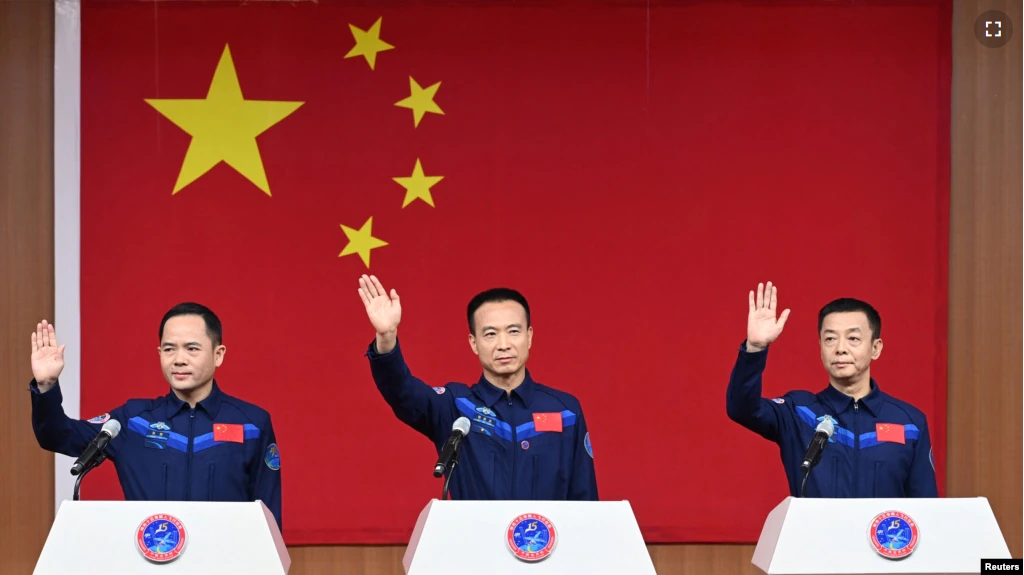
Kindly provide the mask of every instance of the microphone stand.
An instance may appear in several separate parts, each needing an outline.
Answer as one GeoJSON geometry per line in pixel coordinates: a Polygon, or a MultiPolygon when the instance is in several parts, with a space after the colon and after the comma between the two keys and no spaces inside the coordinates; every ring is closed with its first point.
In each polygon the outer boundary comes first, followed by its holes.
{"type": "MultiPolygon", "coordinates": [[[[800,498],[806,498],[806,487],[808,478],[811,471],[820,462],[821,454],[828,441],[826,438],[823,442],[822,448],[818,450],[817,454],[811,460],[806,462],[807,464],[806,469],[803,470],[803,474],[800,490],[800,498]]],[[[800,466],[803,469],[803,465],[800,466]]]]}
{"type": "Polygon", "coordinates": [[[456,467],[461,450],[461,444],[453,453],[449,468],[446,470],[445,479],[443,483],[441,500],[445,500],[449,499],[449,484],[456,467]]]}
{"type": "Polygon", "coordinates": [[[457,464],[457,460],[453,459],[450,469],[447,471],[443,485],[442,491],[441,500],[445,500],[449,499],[449,484],[453,473],[457,464]]]}
{"type": "Polygon", "coordinates": [[[806,486],[808,477],[812,467],[808,467],[808,468],[803,474],[800,491],[800,497],[805,499],[806,495],[806,486]]]}
{"type": "Polygon", "coordinates": [[[73,501],[80,501],[80,486],[82,481],[86,474],[106,460],[106,453],[100,452],[92,464],[84,468],[82,472],[77,477],[74,488],[73,495],[73,501]]]}

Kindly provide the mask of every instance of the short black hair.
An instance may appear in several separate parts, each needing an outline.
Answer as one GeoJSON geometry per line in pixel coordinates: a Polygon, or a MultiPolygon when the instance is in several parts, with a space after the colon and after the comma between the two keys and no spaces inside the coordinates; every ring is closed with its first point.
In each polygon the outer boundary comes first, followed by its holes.
{"type": "Polygon", "coordinates": [[[214,346],[221,345],[223,338],[222,325],[216,314],[206,306],[192,302],[185,302],[172,307],[165,315],[160,324],[159,337],[162,342],[165,325],[169,319],[177,316],[188,315],[198,315],[204,320],[206,327],[207,334],[211,340],[214,346]]]}
{"type": "Polygon", "coordinates": [[[873,306],[864,301],[853,298],[840,298],[827,303],[820,311],[818,317],[818,333],[820,334],[825,317],[833,313],[857,312],[861,312],[865,314],[867,318],[869,326],[872,332],[872,341],[881,337],[881,331],[882,325],[880,315],[873,306]]]}
{"type": "Polygon", "coordinates": [[[500,287],[487,290],[478,294],[472,298],[468,305],[467,311],[467,315],[470,333],[475,334],[475,327],[474,316],[476,311],[485,303],[498,303],[506,301],[513,301],[522,305],[525,310],[527,327],[530,327],[530,309],[526,299],[522,294],[515,290],[509,288],[500,287]]]}

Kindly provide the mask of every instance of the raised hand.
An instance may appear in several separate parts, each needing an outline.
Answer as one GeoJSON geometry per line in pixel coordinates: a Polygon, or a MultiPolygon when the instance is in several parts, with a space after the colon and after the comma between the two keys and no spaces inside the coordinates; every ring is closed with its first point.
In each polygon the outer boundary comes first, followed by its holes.
{"type": "Polygon", "coordinates": [[[749,291],[749,306],[746,347],[749,352],[761,351],[780,336],[790,313],[790,309],[785,309],[776,320],[777,298],[777,288],[769,281],[766,285],[759,282],[755,299],[755,291],[749,291]]]}
{"type": "Polygon", "coordinates": [[[32,372],[40,391],[46,391],[55,384],[64,366],[64,345],[58,345],[54,327],[44,319],[41,323],[37,324],[37,330],[31,334],[32,351],[31,360],[32,372]]]}
{"type": "Polygon", "coordinates": [[[401,319],[401,306],[399,296],[393,288],[389,295],[380,282],[375,276],[368,276],[364,274],[360,279],[359,294],[364,304],[369,320],[379,335],[392,335],[396,332],[401,319]]]}

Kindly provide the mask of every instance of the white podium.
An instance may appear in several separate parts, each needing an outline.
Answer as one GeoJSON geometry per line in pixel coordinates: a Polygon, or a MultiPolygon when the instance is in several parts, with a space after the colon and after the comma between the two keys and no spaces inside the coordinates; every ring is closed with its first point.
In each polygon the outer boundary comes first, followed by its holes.
{"type": "Polygon", "coordinates": [[[160,573],[165,574],[224,575],[228,573],[243,573],[247,575],[282,575],[287,573],[291,561],[275,519],[263,502],[107,501],[68,501],[61,504],[34,571],[36,575],[63,575],[109,573],[123,575],[160,573]]]}
{"type": "Polygon", "coordinates": [[[434,499],[421,511],[403,560],[407,575],[462,574],[514,575],[519,574],[599,575],[604,574],[655,575],[654,566],[628,501],[455,501],[434,499]],[[518,558],[508,541],[511,536],[519,553],[528,558],[518,558]]]}
{"type": "Polygon", "coordinates": [[[786,497],[767,517],[751,562],[763,573],[770,575],[853,574],[953,574],[980,573],[981,559],[1011,558],[1010,553],[987,499],[982,498],[829,499],[786,497]],[[902,514],[913,521],[909,529],[905,518],[891,512],[902,514]],[[880,541],[877,550],[872,540],[880,541]]]}

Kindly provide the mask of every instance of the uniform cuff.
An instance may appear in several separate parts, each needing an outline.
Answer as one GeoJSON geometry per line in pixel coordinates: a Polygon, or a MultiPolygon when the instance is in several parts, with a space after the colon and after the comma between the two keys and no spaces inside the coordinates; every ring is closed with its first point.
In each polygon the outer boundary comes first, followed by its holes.
{"type": "MultiPolygon", "coordinates": [[[[33,378],[29,384],[29,391],[34,395],[39,396],[45,394],[38,387],[38,382],[33,378]]],[[[59,391],[60,389],[59,378],[50,389],[45,392],[46,397],[52,393],[57,392],[57,395],[60,395],[59,391]]]]}
{"type": "Polygon", "coordinates": [[[747,351],[746,346],[746,339],[740,345],[737,351],[738,355],[736,364],[745,367],[754,368],[758,366],[762,366],[766,364],[768,350],[770,346],[766,347],[760,351],[754,352],[747,351]]]}
{"type": "Polygon", "coordinates": [[[766,355],[768,350],[770,346],[765,346],[765,348],[760,351],[756,352],[751,352],[747,350],[746,345],[747,341],[745,338],[741,343],[737,349],[742,355],[753,356],[762,356],[766,355]]]}
{"type": "Polygon", "coordinates": [[[401,360],[400,343],[396,337],[396,345],[392,350],[386,353],[382,354],[377,351],[376,344],[376,339],[371,340],[369,344],[365,355],[372,361],[396,357],[401,360]]]}

